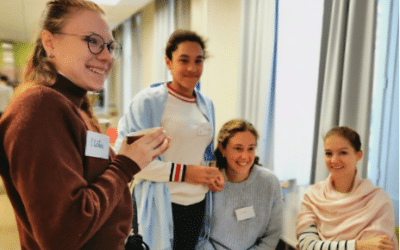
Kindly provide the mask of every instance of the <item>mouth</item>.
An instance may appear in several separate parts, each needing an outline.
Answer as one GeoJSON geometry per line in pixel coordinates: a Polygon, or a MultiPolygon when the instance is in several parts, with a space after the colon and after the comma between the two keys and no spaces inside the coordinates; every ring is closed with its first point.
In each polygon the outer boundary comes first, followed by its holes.
{"type": "Polygon", "coordinates": [[[343,166],[339,166],[333,167],[333,166],[330,168],[337,169],[341,169],[345,167],[343,166]]]}
{"type": "Polygon", "coordinates": [[[241,162],[243,163],[237,162],[237,164],[243,167],[247,166],[248,164],[248,162],[241,162]]]}
{"type": "Polygon", "coordinates": [[[104,76],[106,75],[107,69],[108,68],[102,68],[87,66],[86,68],[92,72],[99,75],[104,76]]]}

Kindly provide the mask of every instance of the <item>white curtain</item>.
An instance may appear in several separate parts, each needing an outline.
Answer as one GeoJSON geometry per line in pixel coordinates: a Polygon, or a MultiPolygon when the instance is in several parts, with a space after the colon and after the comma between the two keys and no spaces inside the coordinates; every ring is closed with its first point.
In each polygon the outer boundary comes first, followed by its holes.
{"type": "MultiPolygon", "coordinates": [[[[271,119],[266,119],[272,114],[268,112],[274,109],[271,105],[269,96],[271,75],[271,69],[273,64],[274,46],[275,38],[274,34],[275,28],[276,0],[254,0],[252,1],[242,1],[241,34],[241,39],[239,59],[240,65],[239,69],[238,100],[238,116],[247,120],[253,124],[260,133],[258,152],[262,164],[272,169],[272,150],[267,150],[267,145],[271,145],[272,136],[268,133],[264,133],[266,122],[270,127],[272,123],[271,119]]],[[[273,131],[267,130],[271,133],[273,131]]]]}
{"type": "Polygon", "coordinates": [[[167,68],[165,64],[165,47],[168,40],[170,36],[174,31],[176,29],[189,29],[190,25],[190,1],[184,0],[155,0],[156,17],[155,36],[155,52],[154,54],[155,58],[156,82],[160,82],[169,81],[173,79],[167,68]]]}
{"type": "Polygon", "coordinates": [[[141,43],[140,30],[141,26],[140,13],[136,13],[133,17],[126,20],[122,25],[121,41],[122,45],[123,52],[121,55],[121,67],[120,67],[122,79],[122,85],[119,96],[123,98],[120,99],[120,107],[124,112],[124,113],[128,111],[129,105],[132,99],[137,93],[142,85],[141,68],[142,61],[141,56],[141,43]]]}
{"type": "Polygon", "coordinates": [[[165,63],[165,46],[167,42],[169,37],[172,33],[174,29],[174,6],[172,0],[155,0],[156,17],[155,34],[156,39],[154,49],[155,62],[156,82],[160,82],[172,80],[165,63]]]}
{"type": "Polygon", "coordinates": [[[313,184],[326,178],[329,174],[324,163],[324,150],[323,137],[330,128],[337,125],[341,126],[345,125],[354,128],[360,135],[363,146],[364,156],[358,166],[358,170],[362,177],[366,177],[368,157],[368,148],[373,74],[375,35],[377,0],[343,0],[339,1],[333,0],[325,0],[324,19],[322,37],[318,99],[318,107],[316,116],[315,147],[313,158],[313,171],[311,179],[313,184]]]}
{"type": "Polygon", "coordinates": [[[175,28],[178,29],[190,29],[190,1],[186,0],[176,0],[175,3],[174,8],[175,6],[175,28]]]}
{"type": "Polygon", "coordinates": [[[395,215],[395,221],[399,221],[399,77],[399,28],[399,0],[379,0],[378,8],[377,35],[376,50],[375,54],[374,85],[371,122],[371,128],[369,148],[368,171],[368,176],[374,184],[384,189],[392,199],[395,215]]]}

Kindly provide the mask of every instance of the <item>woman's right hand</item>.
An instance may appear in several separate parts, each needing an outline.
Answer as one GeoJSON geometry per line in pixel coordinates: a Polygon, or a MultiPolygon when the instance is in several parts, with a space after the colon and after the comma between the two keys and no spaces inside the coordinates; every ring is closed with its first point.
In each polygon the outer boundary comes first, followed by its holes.
{"type": "Polygon", "coordinates": [[[221,183],[221,178],[223,179],[222,175],[217,167],[204,166],[192,165],[187,165],[186,168],[185,181],[189,183],[196,184],[204,184],[209,186],[209,187],[218,183],[222,185],[221,190],[211,190],[214,191],[221,191],[223,187],[224,183],[221,183]]]}
{"type": "Polygon", "coordinates": [[[377,250],[375,249],[384,250],[392,250],[394,249],[394,245],[392,241],[390,240],[388,236],[384,235],[380,235],[382,236],[377,236],[373,238],[366,240],[356,240],[356,250],[377,250]]]}
{"type": "Polygon", "coordinates": [[[127,143],[127,139],[124,140],[118,153],[131,159],[142,169],[164,152],[170,147],[170,142],[171,138],[167,137],[165,130],[162,128],[160,128],[155,131],[151,133],[145,135],[139,139],[130,144],[127,143]]]}

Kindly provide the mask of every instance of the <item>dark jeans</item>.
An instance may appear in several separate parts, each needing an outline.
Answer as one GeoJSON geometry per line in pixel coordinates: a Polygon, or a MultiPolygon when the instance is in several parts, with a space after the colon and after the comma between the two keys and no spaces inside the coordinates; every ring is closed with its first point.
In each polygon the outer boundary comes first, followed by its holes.
{"type": "Polygon", "coordinates": [[[205,199],[199,203],[187,206],[172,203],[172,208],[174,228],[174,241],[173,250],[194,250],[198,240],[204,222],[205,206],[205,199]]]}

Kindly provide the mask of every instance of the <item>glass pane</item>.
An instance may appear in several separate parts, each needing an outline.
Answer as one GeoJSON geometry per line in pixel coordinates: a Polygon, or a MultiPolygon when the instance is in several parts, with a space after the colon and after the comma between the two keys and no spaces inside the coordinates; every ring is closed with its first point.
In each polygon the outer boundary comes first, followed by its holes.
{"type": "Polygon", "coordinates": [[[323,7],[323,1],[317,0],[289,1],[290,0],[279,1],[278,43],[275,118],[274,157],[274,170],[279,179],[283,180],[296,178],[298,184],[308,184],[310,180],[313,143],[316,98],[317,94],[319,60],[321,36],[323,7]]]}

